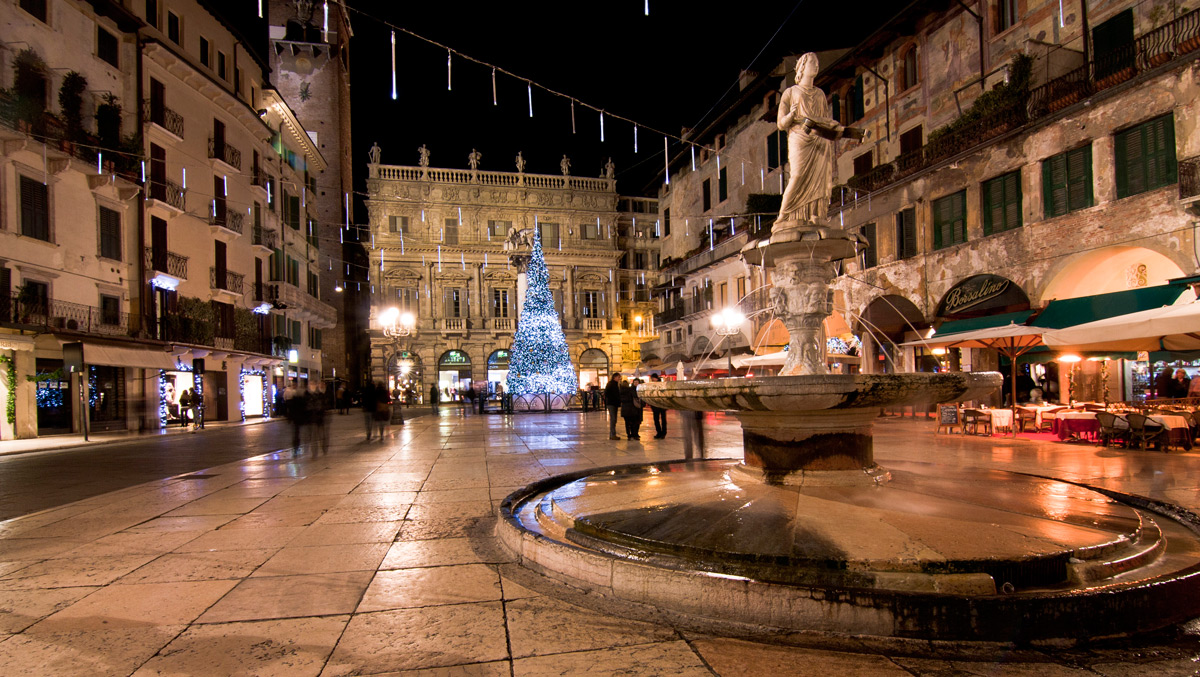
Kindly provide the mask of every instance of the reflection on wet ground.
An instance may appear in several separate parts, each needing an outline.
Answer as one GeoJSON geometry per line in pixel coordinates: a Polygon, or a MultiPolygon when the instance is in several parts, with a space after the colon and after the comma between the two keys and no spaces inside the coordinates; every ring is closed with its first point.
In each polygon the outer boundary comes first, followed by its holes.
{"type": "MultiPolygon", "coordinates": [[[[601,466],[679,459],[682,455],[673,414],[668,439],[609,442],[603,413],[516,416],[424,417],[391,429],[385,441],[365,443],[357,416],[336,417],[328,454],[282,452],[181,470],[189,475],[144,482],[0,523],[0,662],[6,674],[231,674],[241,672],[332,675],[439,669],[446,675],[635,674],[687,675],[812,674],[911,675],[1194,675],[1200,662],[1199,628],[1069,650],[879,644],[843,637],[756,637],[752,628],[740,628],[735,640],[706,628],[670,623],[650,609],[611,606],[515,567],[491,535],[495,505],[512,490],[547,476],[601,466]]],[[[1200,508],[1200,453],[1109,450],[1083,445],[933,435],[933,421],[884,420],[877,426],[876,459],[903,472],[906,465],[928,463],[1052,476],[1200,508]]],[[[1027,508],[1050,520],[1084,498],[1068,485],[1032,483],[1027,508]]],[[[710,418],[710,456],[740,456],[740,439],[735,422],[716,415],[710,418]]],[[[1119,525],[1122,516],[1097,504],[1097,520],[1119,525]]],[[[22,481],[36,487],[36,473],[22,481]]]]}

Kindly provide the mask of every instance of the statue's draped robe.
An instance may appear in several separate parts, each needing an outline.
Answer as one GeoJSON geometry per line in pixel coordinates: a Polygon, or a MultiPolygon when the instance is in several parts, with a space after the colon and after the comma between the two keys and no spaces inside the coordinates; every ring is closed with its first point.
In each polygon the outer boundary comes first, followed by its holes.
{"type": "Polygon", "coordinates": [[[820,222],[826,218],[832,182],[833,141],[805,129],[805,117],[827,125],[833,125],[828,103],[823,92],[815,86],[806,88],[796,84],[786,90],[780,103],[779,118],[783,118],[790,109],[796,111],[788,131],[788,159],[790,175],[783,196],[779,220],[794,219],[820,222]]]}

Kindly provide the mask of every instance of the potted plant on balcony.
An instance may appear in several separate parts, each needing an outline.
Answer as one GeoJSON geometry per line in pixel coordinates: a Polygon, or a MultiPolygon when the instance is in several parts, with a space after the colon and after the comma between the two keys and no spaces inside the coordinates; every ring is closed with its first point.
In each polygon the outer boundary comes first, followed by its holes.
{"type": "Polygon", "coordinates": [[[122,141],[120,133],[121,125],[122,107],[115,95],[111,93],[105,93],[102,99],[102,103],[97,107],[95,115],[100,146],[105,149],[116,151],[121,149],[122,141]]]}
{"type": "Polygon", "coordinates": [[[65,127],[65,135],[63,141],[63,150],[68,153],[72,151],[73,144],[81,140],[84,133],[82,112],[83,94],[88,84],[86,77],[75,71],[70,71],[64,77],[58,93],[58,100],[62,117],[65,127]]]}
{"type": "Polygon", "coordinates": [[[31,49],[27,48],[20,51],[13,60],[15,105],[15,115],[19,128],[27,132],[32,131],[35,124],[39,122],[46,108],[47,68],[45,62],[31,49]]]}

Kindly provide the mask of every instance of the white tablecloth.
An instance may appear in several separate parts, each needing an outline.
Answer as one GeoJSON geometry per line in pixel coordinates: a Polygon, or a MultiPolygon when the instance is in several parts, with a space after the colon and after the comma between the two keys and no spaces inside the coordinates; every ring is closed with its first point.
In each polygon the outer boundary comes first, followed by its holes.
{"type": "Polygon", "coordinates": [[[1181,416],[1173,415],[1153,415],[1147,417],[1168,429],[1179,428],[1184,428],[1188,426],[1187,419],[1181,416]]]}
{"type": "Polygon", "coordinates": [[[1012,430],[1013,420],[1013,413],[1011,409],[988,409],[991,416],[993,430],[1003,429],[1008,430],[1012,430]]]}

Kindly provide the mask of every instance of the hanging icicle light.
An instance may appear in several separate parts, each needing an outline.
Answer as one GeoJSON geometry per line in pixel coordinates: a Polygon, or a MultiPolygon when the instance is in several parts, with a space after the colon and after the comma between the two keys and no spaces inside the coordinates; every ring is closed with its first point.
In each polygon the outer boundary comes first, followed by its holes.
{"type": "Polygon", "coordinates": [[[638,126],[635,124],[633,127],[633,142],[634,152],[637,153],[638,151],[638,126]]]}
{"type": "Polygon", "coordinates": [[[391,98],[396,101],[398,97],[397,87],[396,62],[396,40],[395,31],[391,31],[391,62],[392,68],[391,91],[391,98]]]}
{"type": "Polygon", "coordinates": [[[573,98],[570,102],[570,110],[571,124],[572,134],[576,134],[575,116],[575,112],[574,101],[573,98]]]}
{"type": "Polygon", "coordinates": [[[664,143],[664,166],[665,184],[670,185],[669,151],[669,144],[667,136],[664,135],[663,139],[664,143]]]}
{"type": "Polygon", "coordinates": [[[649,16],[649,0],[644,0],[644,10],[645,16],[649,16]]]}
{"type": "Polygon", "coordinates": [[[262,0],[258,0],[258,18],[262,19],[263,17],[264,19],[263,10],[263,4],[262,0]]]}
{"type": "Polygon", "coordinates": [[[493,99],[493,105],[496,106],[498,105],[497,93],[496,78],[496,70],[494,67],[492,70],[492,78],[491,76],[493,99]]]}
{"type": "Polygon", "coordinates": [[[451,67],[452,61],[452,52],[447,48],[447,87],[448,91],[452,91],[452,71],[451,67]]]}
{"type": "Polygon", "coordinates": [[[603,143],[605,139],[604,126],[604,113],[601,109],[599,116],[600,126],[600,139],[603,143]]]}
{"type": "Polygon", "coordinates": [[[529,117],[531,118],[533,117],[532,96],[532,87],[531,83],[527,83],[527,91],[529,111],[529,117]]]}
{"type": "Polygon", "coordinates": [[[693,143],[691,146],[691,160],[692,172],[696,171],[696,163],[695,146],[693,143]]]}
{"type": "Polygon", "coordinates": [[[97,174],[103,174],[102,167],[102,159],[103,153],[98,151],[97,156],[97,174]]]}

